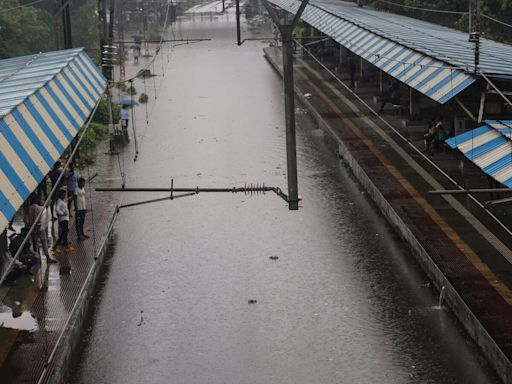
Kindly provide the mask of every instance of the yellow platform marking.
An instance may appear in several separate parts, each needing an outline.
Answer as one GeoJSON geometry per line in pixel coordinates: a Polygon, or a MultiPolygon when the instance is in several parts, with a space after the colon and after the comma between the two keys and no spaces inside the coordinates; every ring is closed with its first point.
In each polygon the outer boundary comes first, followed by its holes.
{"type": "MultiPolygon", "coordinates": [[[[443,231],[448,237],[470,261],[509,304],[512,304],[512,293],[506,285],[502,282],[467,244],[462,240],[458,234],[437,212],[421,195],[413,186],[385,157],[361,131],[338,107],[318,86],[311,82],[305,73],[297,68],[296,70],[305,80],[324,100],[336,113],[368,147],[371,152],[378,158],[387,169],[427,213],[432,219],[443,231]]],[[[355,112],[360,116],[362,113],[354,104],[329,83],[325,84],[355,112]]],[[[378,128],[380,137],[384,135],[397,146],[399,146],[367,117],[362,117],[370,122],[373,129],[378,128]]],[[[417,163],[400,148],[399,154],[403,157],[406,156],[419,167],[417,163]]],[[[442,189],[441,185],[429,175],[431,180],[425,180],[431,184],[438,184],[437,188],[442,189]]],[[[458,201],[451,196],[447,196],[450,203],[455,202],[467,211],[458,201]]],[[[422,176],[425,171],[419,174],[422,176]]],[[[319,75],[317,77],[323,81],[319,75]]],[[[305,66],[309,67],[305,62],[305,66]]],[[[316,71],[312,71],[316,75],[316,71]]],[[[469,212],[466,213],[472,216],[469,212]]]]}
{"type": "MultiPolygon", "coordinates": [[[[422,167],[405,151],[384,131],[372,120],[366,116],[354,105],[352,101],[345,97],[340,91],[327,82],[326,85],[339,97],[344,101],[351,110],[369,126],[385,141],[406,161],[408,165],[412,168],[435,190],[444,189],[444,187],[422,167]]],[[[490,231],[470,212],[456,199],[451,195],[442,195],[441,197],[446,201],[462,216],[510,263],[512,263],[512,250],[502,242],[490,231]]],[[[321,78],[315,71],[314,73],[320,80],[321,78]]],[[[303,64],[307,67],[310,68],[308,64],[303,64]]]]}

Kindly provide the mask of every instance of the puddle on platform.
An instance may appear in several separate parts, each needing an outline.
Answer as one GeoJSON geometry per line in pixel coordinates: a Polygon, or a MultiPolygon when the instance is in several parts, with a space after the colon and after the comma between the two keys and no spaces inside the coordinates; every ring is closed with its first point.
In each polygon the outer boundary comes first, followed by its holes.
{"type": "MultiPolygon", "coordinates": [[[[5,308],[8,310],[4,312],[0,312],[0,328],[6,328],[19,330],[34,331],[38,330],[38,325],[36,319],[32,317],[31,313],[27,311],[12,312],[10,308],[5,308]]],[[[1,311],[4,308],[0,308],[1,311]]]]}

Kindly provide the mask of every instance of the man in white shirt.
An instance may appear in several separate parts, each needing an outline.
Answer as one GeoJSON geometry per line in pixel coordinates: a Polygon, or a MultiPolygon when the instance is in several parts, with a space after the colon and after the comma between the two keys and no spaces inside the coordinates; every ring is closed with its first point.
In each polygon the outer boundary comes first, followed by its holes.
{"type": "Polygon", "coordinates": [[[79,240],[84,240],[89,238],[89,236],[85,235],[84,230],[84,225],[86,213],[86,202],[85,181],[84,177],[78,180],[78,186],[75,190],[75,193],[77,205],[76,220],[75,222],[76,226],[77,236],[79,240]]]}
{"type": "Polygon", "coordinates": [[[59,191],[59,198],[57,201],[55,209],[58,218],[59,226],[59,235],[54,252],[61,252],[63,247],[65,252],[70,252],[76,250],[72,247],[71,247],[67,237],[69,229],[68,227],[69,221],[69,213],[68,206],[65,201],[67,192],[63,189],[59,191]]]}

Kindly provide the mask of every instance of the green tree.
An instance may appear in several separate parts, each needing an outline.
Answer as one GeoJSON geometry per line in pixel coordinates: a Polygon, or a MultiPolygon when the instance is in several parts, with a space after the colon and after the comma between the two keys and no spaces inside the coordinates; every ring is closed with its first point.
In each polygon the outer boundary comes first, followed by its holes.
{"type": "Polygon", "coordinates": [[[46,11],[30,6],[9,10],[20,5],[19,0],[0,0],[0,8],[7,11],[0,12],[0,59],[25,55],[52,50],[54,41],[51,37],[52,28],[51,25],[51,18],[46,11]]]}
{"type": "MultiPolygon", "coordinates": [[[[79,4],[72,2],[71,14],[73,47],[81,47],[97,49],[99,48],[99,30],[97,8],[97,1],[93,0],[87,0],[79,4]]],[[[89,53],[91,57],[96,56],[90,52],[89,53]]]]}

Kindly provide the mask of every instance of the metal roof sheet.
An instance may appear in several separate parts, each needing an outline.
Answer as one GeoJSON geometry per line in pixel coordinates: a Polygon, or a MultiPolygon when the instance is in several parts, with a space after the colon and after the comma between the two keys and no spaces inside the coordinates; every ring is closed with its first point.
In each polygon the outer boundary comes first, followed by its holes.
{"type": "Polygon", "coordinates": [[[36,188],[76,135],[103,93],[106,81],[82,48],[0,60],[0,231],[4,229],[31,192],[36,188]]]}
{"type": "MultiPolygon", "coordinates": [[[[302,19],[329,36],[348,49],[367,60],[382,70],[434,100],[442,104],[455,96],[474,82],[473,51],[474,45],[468,41],[467,34],[437,25],[403,16],[358,7],[352,3],[324,1],[310,1],[302,16],[302,19]]],[[[512,46],[499,43],[482,38],[479,70],[486,74],[503,76],[512,75],[512,46]]],[[[275,5],[295,14],[301,2],[295,0],[269,0],[275,5]]]]}
{"type": "Polygon", "coordinates": [[[473,162],[487,174],[499,182],[509,187],[512,187],[512,120],[501,121],[493,120],[487,120],[484,125],[475,129],[456,136],[447,140],[446,143],[453,149],[457,148],[470,160],[473,162]]]}

